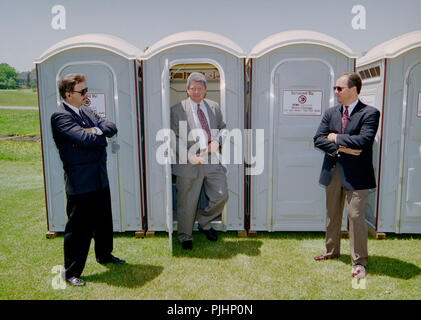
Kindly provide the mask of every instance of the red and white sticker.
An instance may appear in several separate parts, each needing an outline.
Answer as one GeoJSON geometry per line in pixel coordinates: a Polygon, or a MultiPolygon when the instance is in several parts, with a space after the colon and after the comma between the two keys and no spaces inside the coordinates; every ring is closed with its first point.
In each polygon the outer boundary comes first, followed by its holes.
{"type": "Polygon", "coordinates": [[[323,94],[321,90],[298,90],[283,90],[283,115],[300,115],[320,116],[322,113],[322,106],[323,94]]]}
{"type": "Polygon", "coordinates": [[[87,102],[86,100],[85,106],[89,107],[94,111],[100,116],[102,117],[106,117],[106,108],[105,97],[105,93],[88,93],[87,102]]]}

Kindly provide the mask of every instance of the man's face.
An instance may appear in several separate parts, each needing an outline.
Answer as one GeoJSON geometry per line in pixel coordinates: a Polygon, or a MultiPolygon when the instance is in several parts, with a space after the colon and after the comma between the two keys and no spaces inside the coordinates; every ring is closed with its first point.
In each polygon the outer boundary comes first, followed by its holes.
{"type": "Polygon", "coordinates": [[[201,82],[195,81],[191,81],[189,88],[187,90],[188,96],[196,103],[200,103],[203,98],[204,98],[206,94],[206,90],[205,85],[201,82]]]}
{"type": "Polygon", "coordinates": [[[81,82],[76,84],[73,90],[73,92],[66,92],[66,101],[73,106],[78,107],[80,107],[86,103],[87,96],[87,92],[83,94],[81,92],[85,87],[86,89],[85,82],[81,82]]]}
{"type": "Polygon", "coordinates": [[[337,97],[338,102],[344,105],[348,105],[354,102],[358,97],[355,86],[350,88],[348,88],[348,78],[345,76],[338,78],[336,82],[336,87],[342,88],[340,92],[337,88],[335,91],[335,93],[337,97]]]}

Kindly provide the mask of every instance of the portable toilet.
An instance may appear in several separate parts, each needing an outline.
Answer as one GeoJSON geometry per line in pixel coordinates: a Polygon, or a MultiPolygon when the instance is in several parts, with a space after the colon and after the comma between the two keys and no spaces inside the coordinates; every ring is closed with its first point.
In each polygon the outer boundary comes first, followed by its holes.
{"type": "Polygon", "coordinates": [[[377,201],[375,210],[367,219],[371,226],[378,232],[415,233],[421,233],[421,31],[414,31],[400,36],[378,45],[357,60],[357,69],[363,80],[363,86],[361,96],[366,102],[382,110],[381,124],[379,128],[380,140],[378,151],[380,162],[378,173],[377,201]]]}
{"type": "MultiPolygon", "coordinates": [[[[333,87],[339,74],[355,70],[355,56],[345,44],[329,36],[311,31],[296,30],[279,33],[266,38],[255,46],[249,55],[248,64],[250,71],[250,98],[249,123],[254,135],[249,151],[250,157],[256,159],[255,163],[264,162],[264,169],[260,173],[249,176],[250,213],[249,217],[250,231],[325,231],[325,188],[318,183],[324,153],[314,149],[313,139],[325,110],[336,105],[333,87]],[[257,130],[264,130],[264,142],[257,142],[257,130]]],[[[346,228],[346,218],[344,217],[344,228],[346,228]]]]}
{"type": "MultiPolygon", "coordinates": [[[[189,31],[173,34],[159,41],[146,50],[143,63],[144,99],[146,173],[147,221],[148,232],[161,231],[167,231],[171,234],[176,224],[176,212],[173,216],[173,200],[175,196],[170,164],[160,164],[156,158],[157,151],[164,144],[157,136],[158,132],[164,128],[170,129],[170,107],[187,98],[186,89],[186,81],[191,72],[195,71],[203,73],[207,79],[207,98],[219,103],[228,130],[237,129],[244,130],[244,117],[245,55],[240,47],[228,39],[220,35],[208,32],[198,31],[189,31]]],[[[214,229],[224,231],[239,231],[244,230],[244,164],[240,163],[226,165],[229,199],[222,214],[221,220],[213,224],[214,229]]],[[[230,151],[241,149],[243,141],[230,135],[230,151]]]]}
{"type": "Polygon", "coordinates": [[[55,111],[61,99],[57,86],[59,79],[63,76],[70,73],[82,73],[87,77],[88,95],[90,107],[95,109],[98,114],[117,124],[118,134],[108,140],[107,155],[107,166],[111,192],[113,223],[113,229],[118,232],[127,231],[143,231],[143,221],[142,158],[139,137],[142,129],[138,114],[141,107],[138,100],[138,67],[142,52],[130,44],[113,36],[102,34],[84,34],[64,40],[54,45],[44,52],[36,62],[38,85],[39,106],[46,204],[47,212],[47,222],[49,232],[60,232],[64,230],[67,219],[66,212],[66,202],[62,165],[58,151],[53,140],[50,118],[55,111]]]}

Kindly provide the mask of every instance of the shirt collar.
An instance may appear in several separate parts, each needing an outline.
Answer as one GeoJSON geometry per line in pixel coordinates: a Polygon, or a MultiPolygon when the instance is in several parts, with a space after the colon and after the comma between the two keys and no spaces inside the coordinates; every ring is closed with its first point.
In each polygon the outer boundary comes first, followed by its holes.
{"type": "Polygon", "coordinates": [[[64,102],[63,103],[65,104],[78,115],[80,116],[79,108],[76,107],[69,104],[70,103],[64,102]]]}
{"type": "MultiPolygon", "coordinates": [[[[192,108],[193,111],[196,112],[197,112],[197,103],[195,102],[190,98],[189,98],[192,108]]],[[[204,105],[203,104],[203,100],[201,100],[200,105],[201,109],[203,110],[204,105]]]]}
{"type": "MultiPolygon", "coordinates": [[[[348,113],[350,116],[352,112],[357,104],[358,104],[359,100],[358,98],[357,100],[352,103],[348,105],[348,113]]],[[[344,111],[344,108],[343,109],[344,111]]]]}

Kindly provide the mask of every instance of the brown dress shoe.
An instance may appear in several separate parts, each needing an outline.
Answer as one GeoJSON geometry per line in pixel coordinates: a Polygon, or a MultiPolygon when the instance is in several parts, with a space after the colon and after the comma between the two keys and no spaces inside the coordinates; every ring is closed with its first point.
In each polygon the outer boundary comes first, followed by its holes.
{"type": "Polygon", "coordinates": [[[314,257],[315,262],[316,261],[320,261],[324,260],[333,259],[337,257],[328,256],[324,254],[321,254],[321,255],[314,257]]]}

